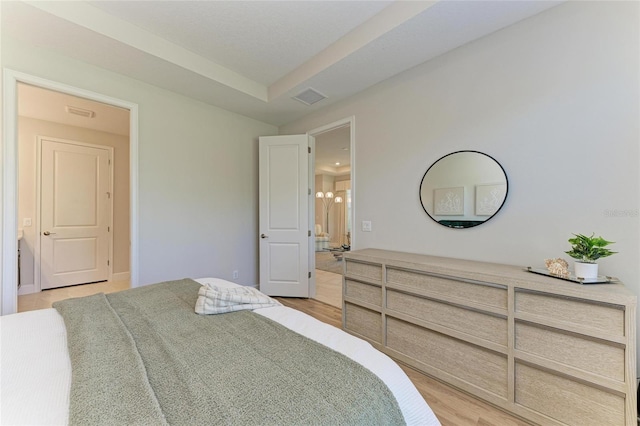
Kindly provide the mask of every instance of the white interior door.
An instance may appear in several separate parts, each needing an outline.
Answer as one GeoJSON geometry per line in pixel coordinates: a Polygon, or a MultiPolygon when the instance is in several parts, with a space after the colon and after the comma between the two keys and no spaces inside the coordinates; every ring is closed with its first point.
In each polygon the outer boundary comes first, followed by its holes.
{"type": "Polygon", "coordinates": [[[287,136],[259,137],[259,204],[260,290],[268,295],[291,297],[310,297],[313,282],[310,267],[311,229],[309,223],[310,201],[309,171],[311,138],[306,135],[291,135],[287,136]]]}
{"type": "Polygon", "coordinates": [[[111,151],[106,148],[94,147],[65,141],[41,139],[41,156],[40,257],[40,277],[41,289],[45,289],[91,282],[104,281],[108,279],[109,244],[110,182],[111,178],[110,165],[111,151]]]}

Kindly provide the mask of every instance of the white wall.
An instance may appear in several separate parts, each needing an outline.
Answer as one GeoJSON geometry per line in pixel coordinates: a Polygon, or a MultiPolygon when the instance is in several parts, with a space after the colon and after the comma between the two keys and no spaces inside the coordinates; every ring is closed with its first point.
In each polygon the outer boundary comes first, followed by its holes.
{"type": "Polygon", "coordinates": [[[277,134],[277,128],[176,94],[115,73],[13,40],[3,34],[0,58],[4,67],[139,104],[139,281],[143,284],[184,277],[215,276],[231,279],[232,270],[239,270],[239,284],[255,285],[258,280],[257,212],[258,208],[258,136],[277,134]]]}
{"type": "MultiPolygon", "coordinates": [[[[4,135],[4,124],[3,122],[4,118],[3,102],[0,102],[0,135],[4,135]]],[[[2,244],[0,244],[0,268],[4,268],[4,254],[2,244]]],[[[4,184],[4,169],[0,164],[0,188],[3,188],[4,184]]],[[[2,228],[4,221],[3,213],[0,213],[0,238],[3,232],[2,228]]],[[[0,280],[0,302],[4,300],[2,280],[0,280]]],[[[1,29],[2,29],[0,24],[0,47],[3,45],[4,39],[1,29]]],[[[0,56],[0,70],[2,70],[5,65],[1,53],[0,56]]],[[[3,78],[0,78],[0,94],[3,94],[3,78]]],[[[2,22],[2,6],[0,3],[0,23],[2,22]]],[[[0,196],[0,207],[4,208],[2,199],[0,196]]],[[[2,311],[3,303],[0,303],[0,312],[2,311]]],[[[2,141],[1,147],[4,149],[4,141],[2,141]]],[[[0,194],[3,194],[3,189],[0,189],[0,194]]]]}
{"type": "Polygon", "coordinates": [[[18,212],[18,225],[23,228],[24,237],[20,244],[21,264],[21,281],[23,285],[34,284],[34,252],[36,241],[36,180],[37,136],[43,136],[114,147],[113,230],[113,265],[112,269],[114,274],[129,272],[129,233],[129,138],[125,136],[25,117],[18,117],[18,155],[19,159],[18,194],[19,201],[18,212]],[[33,226],[29,227],[22,226],[24,218],[31,218],[33,226]]]}
{"type": "Polygon", "coordinates": [[[280,128],[282,135],[303,132],[346,117],[355,116],[355,156],[354,171],[356,220],[354,249],[372,247],[526,266],[542,266],[544,258],[564,256],[572,233],[595,233],[615,242],[616,255],[600,261],[601,273],[618,277],[636,294],[640,292],[639,247],[639,37],[638,2],[569,2],[450,52],[334,106],[280,128]],[[480,226],[463,230],[444,228],[428,218],[419,203],[419,184],[424,173],[435,160],[450,152],[468,149],[487,153],[503,164],[509,180],[509,194],[505,205],[495,218],[480,226]],[[361,232],[361,220],[372,220],[373,232],[361,232]]]}

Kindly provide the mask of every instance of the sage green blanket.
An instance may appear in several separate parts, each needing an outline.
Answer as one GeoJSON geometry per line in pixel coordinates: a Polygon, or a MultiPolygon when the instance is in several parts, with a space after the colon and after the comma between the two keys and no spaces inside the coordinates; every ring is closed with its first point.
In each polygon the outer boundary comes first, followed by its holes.
{"type": "Polygon", "coordinates": [[[54,306],[64,318],[72,367],[69,422],[73,425],[215,425],[339,425],[343,424],[382,425],[405,424],[395,399],[387,387],[373,373],[346,357],[251,311],[204,316],[193,313],[200,284],[190,280],[179,280],[113,293],[55,302],[54,306]]]}

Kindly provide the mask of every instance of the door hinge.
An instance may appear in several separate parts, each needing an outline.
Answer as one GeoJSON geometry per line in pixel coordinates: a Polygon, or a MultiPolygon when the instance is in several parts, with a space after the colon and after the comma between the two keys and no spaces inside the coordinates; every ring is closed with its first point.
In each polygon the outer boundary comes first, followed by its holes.
{"type": "Polygon", "coordinates": [[[111,196],[111,193],[109,192],[107,192],[107,196],[110,200],[111,196]]]}
{"type": "Polygon", "coordinates": [[[111,165],[111,159],[109,159],[108,162],[109,165],[111,165]]]}
{"type": "Polygon", "coordinates": [[[110,261],[108,259],[107,261],[107,265],[109,266],[110,265],[110,261]]]}
{"type": "Polygon", "coordinates": [[[308,195],[311,195],[311,188],[308,188],[308,195]]]}
{"type": "Polygon", "coordinates": [[[107,227],[108,232],[110,232],[110,228],[108,225],[108,229],[107,227]]]}
{"type": "Polygon", "coordinates": [[[311,273],[309,270],[308,274],[308,278],[311,278],[311,273]]]}
{"type": "Polygon", "coordinates": [[[309,229],[308,231],[308,235],[310,238],[311,234],[311,232],[309,229]]]}
{"type": "Polygon", "coordinates": [[[308,146],[308,153],[311,154],[311,148],[312,147],[308,146]]]}

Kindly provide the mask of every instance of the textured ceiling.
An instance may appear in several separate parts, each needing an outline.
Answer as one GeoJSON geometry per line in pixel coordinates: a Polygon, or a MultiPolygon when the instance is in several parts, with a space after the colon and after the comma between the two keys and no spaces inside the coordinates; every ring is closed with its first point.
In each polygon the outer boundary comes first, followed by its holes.
{"type": "Polygon", "coordinates": [[[9,36],[202,101],[252,118],[279,126],[330,105],[443,53],[555,6],[562,1],[392,1],[149,1],[74,1],[2,2],[2,36],[9,36]],[[329,97],[311,107],[290,99],[309,86],[329,97]]]}
{"type": "Polygon", "coordinates": [[[147,1],[92,1],[91,4],[112,15],[134,24],[154,34],[260,83],[270,85],[302,64],[389,5],[389,1],[211,1],[175,1],[153,2],[152,13],[147,1]]]}

